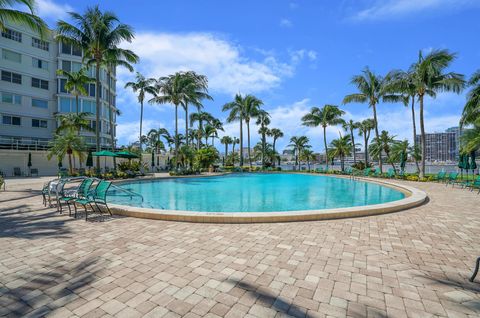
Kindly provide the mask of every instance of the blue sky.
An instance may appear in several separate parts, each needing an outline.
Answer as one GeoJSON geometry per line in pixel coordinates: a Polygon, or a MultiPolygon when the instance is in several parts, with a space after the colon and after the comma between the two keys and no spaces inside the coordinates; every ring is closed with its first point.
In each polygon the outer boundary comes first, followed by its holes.
{"type": "MultiPolygon", "coordinates": [[[[366,105],[356,104],[341,106],[343,95],[356,91],[349,83],[351,78],[366,66],[382,75],[392,69],[406,69],[417,58],[419,50],[448,49],[459,54],[450,70],[470,76],[479,66],[480,48],[478,44],[480,0],[341,0],[337,1],[303,0],[252,0],[222,1],[218,0],[136,1],[134,6],[131,1],[100,1],[101,10],[113,10],[123,22],[131,25],[137,34],[134,42],[123,46],[133,49],[142,58],[136,68],[147,77],[157,77],[167,75],[179,70],[192,70],[209,76],[211,96],[216,100],[204,103],[205,109],[221,119],[227,117],[220,108],[238,92],[255,94],[264,101],[265,107],[272,115],[272,126],[283,130],[286,137],[278,142],[280,149],[287,145],[290,136],[306,134],[310,138],[313,150],[323,150],[320,128],[309,128],[301,126],[300,118],[313,106],[336,104],[347,112],[346,118],[363,119],[371,116],[371,111],[366,105]]],[[[135,75],[120,69],[118,75],[118,104],[123,114],[118,120],[118,136],[120,144],[132,143],[138,135],[139,106],[133,93],[123,90],[123,84],[135,75]]],[[[427,131],[441,131],[457,124],[466,95],[439,94],[438,99],[426,101],[427,131]]],[[[388,129],[400,139],[411,138],[411,121],[409,111],[401,104],[380,104],[379,109],[380,129],[388,129]]],[[[52,26],[58,17],[68,19],[67,11],[83,12],[87,6],[97,4],[93,1],[38,0],[39,12],[52,26]]],[[[168,105],[145,105],[144,131],[162,126],[173,130],[174,108],[168,105]]],[[[238,136],[238,124],[227,124],[225,134],[238,136]]],[[[338,136],[340,129],[332,126],[328,131],[328,140],[338,136]]],[[[252,145],[258,140],[258,135],[253,133],[252,145]]],[[[185,127],[182,120],[179,127],[185,127]]]]}

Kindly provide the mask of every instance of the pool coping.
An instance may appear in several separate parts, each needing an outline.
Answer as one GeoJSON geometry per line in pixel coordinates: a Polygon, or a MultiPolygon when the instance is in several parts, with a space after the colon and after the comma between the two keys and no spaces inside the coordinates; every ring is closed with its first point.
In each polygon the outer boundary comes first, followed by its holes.
{"type": "MultiPolygon", "coordinates": [[[[202,223],[262,223],[283,222],[306,221],[336,219],[376,215],[390,213],[408,209],[421,205],[426,201],[428,196],[425,192],[413,187],[406,185],[402,185],[388,181],[361,177],[355,177],[355,180],[373,183],[392,188],[405,194],[405,198],[398,200],[380,204],[340,208],[317,210],[283,211],[273,212],[199,212],[176,210],[167,210],[148,208],[135,207],[123,205],[108,204],[113,214],[124,216],[149,219],[202,223]]],[[[336,175],[308,174],[341,178],[349,178],[351,177],[336,175]]]]}

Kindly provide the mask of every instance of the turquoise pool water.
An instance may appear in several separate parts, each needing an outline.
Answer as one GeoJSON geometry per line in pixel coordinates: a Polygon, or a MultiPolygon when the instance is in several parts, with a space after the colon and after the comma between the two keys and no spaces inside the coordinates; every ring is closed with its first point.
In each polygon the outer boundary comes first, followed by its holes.
{"type": "Polygon", "coordinates": [[[179,178],[145,181],[136,181],[118,186],[143,195],[144,203],[137,199],[131,199],[120,195],[120,191],[113,191],[109,197],[110,202],[120,204],[160,209],[208,212],[260,212],[283,211],[313,210],[378,204],[403,199],[405,194],[394,189],[376,184],[348,179],[315,175],[293,174],[237,174],[214,177],[179,178]]]}

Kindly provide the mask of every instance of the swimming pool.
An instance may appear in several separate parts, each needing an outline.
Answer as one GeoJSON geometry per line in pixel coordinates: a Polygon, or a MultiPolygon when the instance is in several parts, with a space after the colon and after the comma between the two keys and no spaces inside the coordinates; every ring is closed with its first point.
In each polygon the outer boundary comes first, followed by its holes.
{"type": "Polygon", "coordinates": [[[246,173],[211,177],[171,178],[128,182],[117,186],[142,194],[144,203],[112,194],[109,199],[116,204],[163,210],[172,210],[198,212],[219,212],[227,214],[237,212],[278,212],[318,210],[375,205],[405,199],[405,193],[397,189],[374,183],[330,176],[278,173],[246,173]]]}

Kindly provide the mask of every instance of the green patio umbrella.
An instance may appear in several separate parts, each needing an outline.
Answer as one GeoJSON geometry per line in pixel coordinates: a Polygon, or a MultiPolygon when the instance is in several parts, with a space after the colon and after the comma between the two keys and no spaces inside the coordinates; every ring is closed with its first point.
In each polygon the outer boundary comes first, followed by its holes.
{"type": "Polygon", "coordinates": [[[29,151],[28,157],[28,161],[27,165],[30,172],[32,165],[32,155],[29,151]]]}
{"type": "Polygon", "coordinates": [[[86,162],[86,166],[90,168],[93,167],[93,160],[92,151],[89,151],[88,154],[86,162]]]}
{"type": "Polygon", "coordinates": [[[110,151],[104,150],[103,151],[97,152],[93,152],[92,155],[94,156],[105,157],[104,164],[105,169],[106,167],[106,157],[117,157],[117,154],[110,151]]]}
{"type": "Polygon", "coordinates": [[[461,171],[461,179],[463,179],[463,171],[465,168],[465,161],[464,159],[465,155],[463,154],[459,154],[458,167],[461,171]]]}
{"type": "Polygon", "coordinates": [[[138,158],[140,157],[136,154],[128,151],[119,151],[121,152],[116,152],[115,155],[120,158],[133,159],[138,158]]]}
{"type": "Polygon", "coordinates": [[[475,151],[472,151],[470,155],[470,169],[472,170],[472,174],[473,174],[475,169],[477,169],[476,158],[476,156],[475,151]]]}

